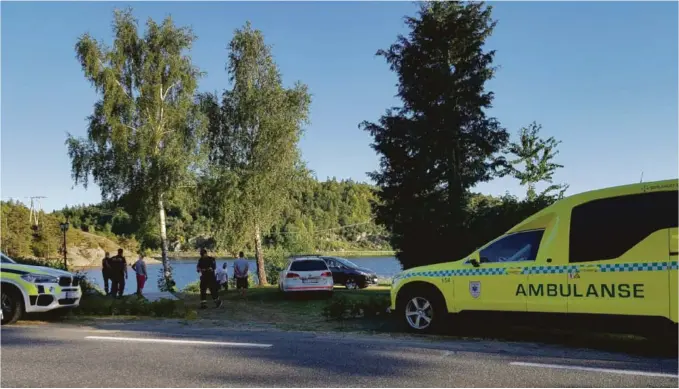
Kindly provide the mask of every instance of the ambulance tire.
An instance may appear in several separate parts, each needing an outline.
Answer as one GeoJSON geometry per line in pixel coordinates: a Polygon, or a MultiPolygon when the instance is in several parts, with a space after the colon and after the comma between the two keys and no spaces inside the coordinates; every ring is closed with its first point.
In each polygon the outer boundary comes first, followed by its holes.
{"type": "Polygon", "coordinates": [[[424,283],[416,283],[405,287],[399,294],[397,301],[397,313],[400,317],[401,322],[406,331],[413,333],[438,333],[444,328],[448,315],[446,311],[444,298],[437,288],[430,284],[424,283]],[[419,306],[421,309],[428,304],[431,309],[424,309],[423,315],[430,319],[429,324],[425,326],[421,324],[423,319],[421,318],[419,328],[413,326],[413,321],[417,324],[417,319],[410,315],[410,321],[406,313],[406,309],[410,313],[419,306]]]}
{"type": "Polygon", "coordinates": [[[20,292],[14,285],[3,283],[1,287],[1,295],[0,297],[3,311],[1,324],[4,325],[12,324],[19,320],[24,310],[22,297],[20,292]]]}

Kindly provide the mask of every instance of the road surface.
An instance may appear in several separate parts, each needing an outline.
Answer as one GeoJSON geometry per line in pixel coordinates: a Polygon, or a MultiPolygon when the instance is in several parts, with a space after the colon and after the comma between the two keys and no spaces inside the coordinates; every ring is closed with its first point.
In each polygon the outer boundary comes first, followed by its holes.
{"type": "Polygon", "coordinates": [[[677,387],[677,360],[646,358],[587,350],[578,350],[537,344],[490,341],[436,341],[418,338],[343,334],[320,334],[271,331],[238,331],[159,321],[155,322],[111,323],[86,326],[61,324],[4,326],[1,330],[1,349],[0,386],[6,387],[317,387],[677,387]]]}

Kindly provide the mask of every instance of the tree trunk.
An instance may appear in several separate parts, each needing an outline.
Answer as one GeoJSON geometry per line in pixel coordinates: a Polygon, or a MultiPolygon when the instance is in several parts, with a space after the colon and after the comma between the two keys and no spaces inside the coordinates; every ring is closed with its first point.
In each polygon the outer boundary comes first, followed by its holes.
{"type": "Polygon", "coordinates": [[[160,228],[160,230],[162,263],[163,267],[163,273],[166,285],[170,288],[171,284],[172,277],[167,252],[168,254],[168,245],[167,238],[166,225],[165,210],[163,200],[161,194],[159,201],[160,228]]]}
{"type": "Polygon", "coordinates": [[[257,268],[257,273],[259,281],[259,285],[268,285],[268,282],[264,266],[264,261],[262,249],[261,237],[259,224],[255,224],[255,249],[257,268]]]}

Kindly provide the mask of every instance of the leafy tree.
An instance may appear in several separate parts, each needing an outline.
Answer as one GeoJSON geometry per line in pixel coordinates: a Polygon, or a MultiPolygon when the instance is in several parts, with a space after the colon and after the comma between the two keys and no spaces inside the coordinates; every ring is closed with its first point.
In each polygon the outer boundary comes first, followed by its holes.
{"type": "Polygon", "coordinates": [[[11,257],[20,257],[32,254],[31,245],[32,230],[29,221],[30,210],[22,204],[17,202],[10,201],[8,202],[2,202],[2,210],[0,230],[2,242],[2,251],[11,257]]]}
{"type": "Polygon", "coordinates": [[[233,87],[224,93],[221,108],[215,95],[204,96],[203,105],[210,120],[209,136],[211,147],[211,161],[216,164],[217,192],[213,199],[225,199],[222,203],[215,200],[218,212],[224,222],[220,224],[228,234],[253,237],[257,261],[257,270],[260,283],[267,284],[262,247],[262,233],[269,230],[285,208],[290,198],[291,185],[295,182],[299,157],[297,145],[302,130],[301,126],[307,121],[310,102],[310,96],[305,85],[298,83],[291,89],[283,88],[281,75],[272,57],[271,48],[265,44],[263,34],[248,23],[236,32],[230,44],[229,62],[227,67],[233,87]]]}
{"type": "Polygon", "coordinates": [[[405,268],[423,264],[445,261],[468,254],[474,248],[465,225],[468,213],[469,190],[479,183],[489,180],[502,170],[507,161],[496,154],[506,146],[508,134],[495,119],[486,115],[485,110],[491,107],[493,93],[486,90],[485,85],[495,74],[492,64],[495,52],[484,50],[484,45],[497,23],[491,19],[491,7],[485,7],[483,3],[453,1],[423,3],[417,16],[404,18],[410,30],[407,37],[401,35],[389,49],[377,51],[377,55],[383,56],[398,76],[398,95],[402,101],[402,107],[389,109],[378,123],[363,122],[361,126],[375,138],[372,146],[380,155],[380,170],[370,175],[380,188],[381,204],[376,206],[377,220],[391,232],[391,243],[398,251],[398,257],[405,268]]]}
{"type": "Polygon", "coordinates": [[[552,137],[545,139],[540,138],[539,133],[542,126],[533,121],[529,126],[520,129],[518,142],[511,142],[508,147],[508,152],[514,157],[509,163],[505,172],[520,180],[521,185],[527,185],[527,200],[534,200],[539,197],[552,197],[561,198],[569,186],[564,184],[552,184],[555,171],[564,166],[553,162],[558,152],[557,147],[561,142],[552,137]],[[536,183],[545,182],[551,184],[539,194],[536,191],[536,183]],[[523,165],[523,170],[520,170],[520,165],[523,165]]]}
{"type": "Polygon", "coordinates": [[[170,16],[160,24],[148,19],[144,36],[139,35],[137,23],[130,10],[118,11],[114,12],[113,33],[115,38],[110,48],[85,33],[77,40],[75,50],[85,76],[92,84],[100,96],[89,119],[87,138],[76,138],[70,135],[66,143],[72,163],[72,173],[75,183],[87,186],[89,175],[100,186],[102,197],[108,200],[118,200],[124,195],[133,197],[137,205],[136,209],[145,220],[151,218],[150,210],[156,211],[159,219],[165,283],[172,286],[171,272],[167,255],[166,216],[166,201],[174,195],[179,188],[191,179],[192,169],[199,155],[199,140],[202,126],[193,99],[200,73],[186,53],[191,47],[195,37],[189,28],[175,26],[170,16]]]}

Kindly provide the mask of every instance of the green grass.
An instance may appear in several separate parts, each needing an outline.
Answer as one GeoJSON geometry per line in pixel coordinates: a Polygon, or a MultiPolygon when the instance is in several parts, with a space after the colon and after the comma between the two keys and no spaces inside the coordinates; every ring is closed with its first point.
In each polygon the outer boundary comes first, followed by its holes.
{"type": "MultiPolygon", "coordinates": [[[[222,308],[214,309],[211,304],[209,309],[197,311],[197,319],[212,320],[223,325],[251,325],[255,324],[260,327],[270,327],[288,330],[316,331],[357,330],[369,329],[377,325],[373,320],[356,319],[339,321],[326,318],[323,313],[325,307],[335,301],[342,301],[348,299],[359,302],[365,302],[376,299],[389,299],[389,289],[384,287],[372,287],[361,290],[349,290],[337,287],[331,299],[318,295],[287,295],[280,292],[277,287],[256,287],[248,290],[246,298],[242,298],[236,290],[221,291],[220,296],[224,302],[222,308]]],[[[194,293],[184,293],[180,295],[184,303],[189,309],[199,306],[200,301],[199,295],[194,293]]]]}

